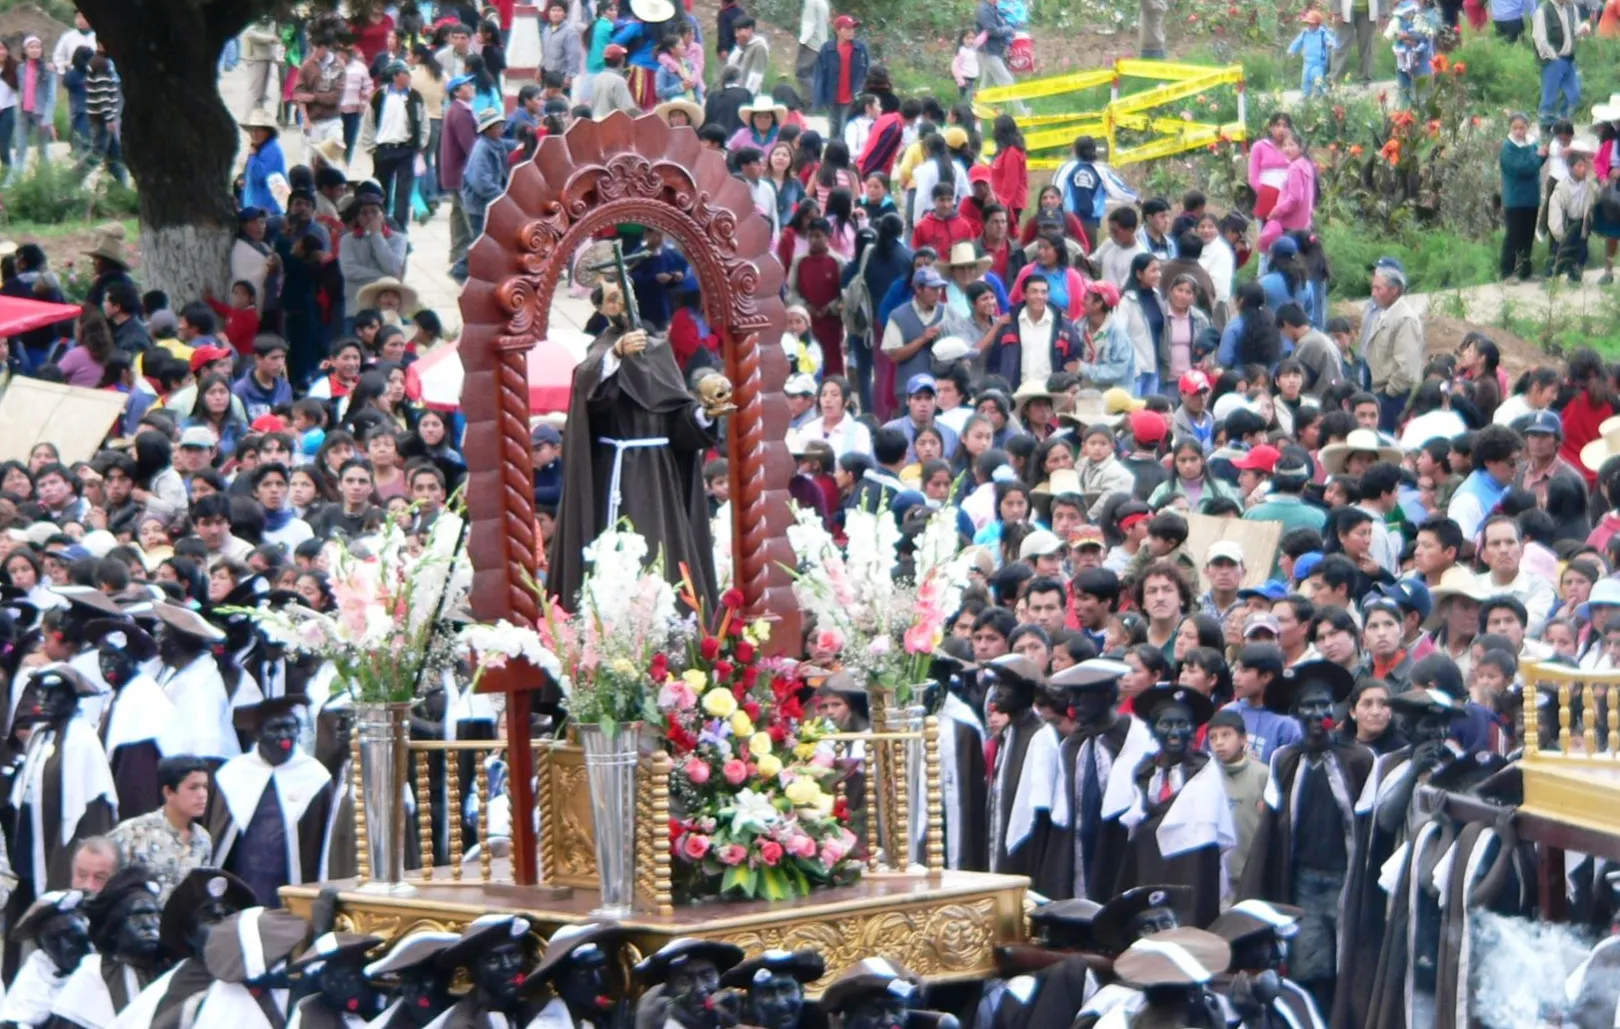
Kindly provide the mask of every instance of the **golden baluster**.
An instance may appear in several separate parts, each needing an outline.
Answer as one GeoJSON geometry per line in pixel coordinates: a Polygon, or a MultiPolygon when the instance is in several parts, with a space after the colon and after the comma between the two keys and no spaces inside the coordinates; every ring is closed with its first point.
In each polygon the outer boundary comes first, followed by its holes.
{"type": "Polygon", "coordinates": [[[536,764],[538,783],[536,802],[539,815],[539,840],[538,881],[540,885],[550,884],[555,866],[555,835],[557,819],[555,809],[552,761],[552,746],[541,740],[537,746],[538,754],[536,764]]]}
{"type": "Polygon", "coordinates": [[[1614,760],[1620,760],[1620,685],[1610,684],[1607,693],[1607,723],[1608,733],[1607,746],[1610,758],[1614,760]]]}
{"type": "Polygon", "coordinates": [[[434,856],[431,811],[431,794],[429,772],[429,751],[418,749],[415,753],[415,769],[416,775],[415,792],[418,821],[419,843],[421,851],[421,879],[431,881],[433,874],[434,856]]]}
{"type": "Polygon", "coordinates": [[[896,812],[894,836],[895,840],[891,854],[896,858],[892,863],[896,870],[903,872],[908,871],[912,860],[910,833],[910,807],[912,802],[907,739],[897,739],[890,743],[895,768],[894,785],[896,801],[894,808],[896,812]]]}
{"type": "Polygon", "coordinates": [[[1559,726],[1558,739],[1560,752],[1565,755],[1570,754],[1571,740],[1571,713],[1570,708],[1571,688],[1568,682],[1562,682],[1558,688],[1558,718],[1559,726]]]}
{"type": "Polygon", "coordinates": [[[656,912],[661,915],[672,915],[674,910],[671,854],[667,834],[663,828],[670,823],[670,778],[674,763],[667,753],[660,751],[652,759],[651,822],[648,835],[652,841],[652,869],[653,901],[656,912]]]}
{"type": "Polygon", "coordinates": [[[1583,697],[1582,737],[1585,755],[1590,756],[1597,754],[1597,727],[1599,715],[1597,700],[1597,688],[1594,682],[1589,681],[1584,684],[1583,697]]]}
{"type": "Polygon", "coordinates": [[[930,876],[939,877],[945,868],[946,858],[940,741],[942,722],[936,715],[925,718],[925,747],[927,826],[925,859],[930,876]]]}
{"type": "Polygon", "coordinates": [[[1526,757],[1532,757],[1540,754],[1539,729],[1539,710],[1540,690],[1538,681],[1528,681],[1525,685],[1521,716],[1523,725],[1523,744],[1526,757]]]}
{"type": "Polygon", "coordinates": [[[878,795],[877,770],[875,759],[876,753],[876,741],[868,739],[863,751],[862,764],[864,779],[866,825],[865,829],[868,851],[868,871],[875,873],[880,869],[879,852],[877,799],[878,795]]]}
{"type": "Polygon", "coordinates": [[[354,732],[351,736],[350,775],[352,794],[355,800],[353,807],[355,823],[355,834],[357,881],[362,884],[370,880],[368,833],[365,811],[359,732],[354,732]]]}
{"type": "Polygon", "coordinates": [[[461,814],[460,752],[452,750],[444,750],[447,790],[447,822],[449,842],[450,875],[453,882],[461,880],[463,872],[463,848],[461,814]]]}
{"type": "Polygon", "coordinates": [[[489,835],[489,809],[491,801],[487,759],[483,751],[474,751],[477,764],[477,774],[476,787],[478,802],[478,830],[481,880],[486,883],[492,881],[492,856],[489,835]]]}

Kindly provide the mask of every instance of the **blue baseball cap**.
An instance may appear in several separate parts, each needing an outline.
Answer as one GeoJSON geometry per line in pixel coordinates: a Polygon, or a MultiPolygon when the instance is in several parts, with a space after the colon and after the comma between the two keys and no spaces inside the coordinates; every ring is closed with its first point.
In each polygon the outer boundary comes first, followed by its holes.
{"type": "Polygon", "coordinates": [[[1302,582],[1310,577],[1323,559],[1323,554],[1319,552],[1310,552],[1299,557],[1295,562],[1293,575],[1296,582],[1302,582]]]}
{"type": "Polygon", "coordinates": [[[925,390],[931,393],[937,393],[937,381],[930,373],[919,373],[910,377],[907,382],[906,393],[908,397],[925,390]]]}
{"type": "Polygon", "coordinates": [[[1239,590],[1238,595],[1239,599],[1247,599],[1258,597],[1274,602],[1285,598],[1289,591],[1286,585],[1278,580],[1269,580],[1256,586],[1239,590]]]}
{"type": "Polygon", "coordinates": [[[474,77],[470,75],[461,75],[450,79],[446,85],[446,93],[451,94],[462,85],[468,84],[474,82],[474,77]]]}
{"type": "Polygon", "coordinates": [[[1376,588],[1379,593],[1393,601],[1404,611],[1418,612],[1421,621],[1427,621],[1432,611],[1433,604],[1431,595],[1425,583],[1417,579],[1405,578],[1392,583],[1379,584],[1376,588]]]}
{"type": "Polygon", "coordinates": [[[916,270],[912,279],[913,288],[922,288],[926,287],[939,288],[945,287],[947,283],[943,276],[932,266],[926,266],[916,270]]]}
{"type": "Polygon", "coordinates": [[[1562,424],[1558,415],[1548,410],[1542,410],[1515,420],[1514,426],[1521,434],[1542,433],[1562,438],[1563,434],[1562,424]]]}

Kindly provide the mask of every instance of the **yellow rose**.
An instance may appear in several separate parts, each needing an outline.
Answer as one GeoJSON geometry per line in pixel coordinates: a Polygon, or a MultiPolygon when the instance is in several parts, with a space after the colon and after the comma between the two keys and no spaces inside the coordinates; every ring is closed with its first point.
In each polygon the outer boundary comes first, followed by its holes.
{"type": "Polygon", "coordinates": [[[758,772],[761,777],[767,779],[773,778],[780,774],[783,768],[781,761],[772,754],[768,753],[758,757],[757,766],[758,772]]]}
{"type": "Polygon", "coordinates": [[[746,712],[738,709],[730,717],[730,723],[733,733],[740,738],[749,736],[753,733],[754,727],[752,721],[746,712]]]}
{"type": "Polygon", "coordinates": [[[822,794],[819,784],[809,777],[801,776],[786,786],[785,793],[790,802],[797,806],[808,806],[817,804],[822,794]]]}
{"type": "Polygon", "coordinates": [[[757,758],[762,758],[770,754],[774,747],[768,733],[760,732],[752,735],[748,745],[750,753],[757,758]]]}
{"type": "Polygon", "coordinates": [[[708,684],[707,677],[703,671],[692,669],[682,673],[681,680],[696,693],[701,693],[708,684]]]}
{"type": "Polygon", "coordinates": [[[760,618],[745,628],[745,635],[749,640],[757,645],[761,645],[769,639],[770,633],[770,622],[766,619],[760,618]]]}
{"type": "Polygon", "coordinates": [[[611,668],[614,673],[624,676],[631,676],[635,674],[636,670],[634,664],[626,658],[619,658],[612,662],[611,668]]]}
{"type": "Polygon", "coordinates": [[[729,718],[737,709],[737,703],[734,696],[728,689],[716,688],[704,695],[702,701],[703,710],[711,716],[717,718],[729,718]]]}
{"type": "Polygon", "coordinates": [[[817,797],[813,805],[819,817],[826,818],[831,816],[834,805],[834,797],[831,793],[822,792],[817,797]]]}
{"type": "Polygon", "coordinates": [[[816,754],[816,744],[808,742],[801,742],[792,749],[795,757],[800,760],[808,760],[816,754]]]}

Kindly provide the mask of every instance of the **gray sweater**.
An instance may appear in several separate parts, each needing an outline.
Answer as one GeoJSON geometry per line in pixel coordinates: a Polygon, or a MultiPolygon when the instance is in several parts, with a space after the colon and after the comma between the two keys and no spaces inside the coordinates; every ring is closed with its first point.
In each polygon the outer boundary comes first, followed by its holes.
{"type": "Polygon", "coordinates": [[[408,238],[402,233],[388,230],[371,232],[358,236],[351,232],[345,232],[338,245],[340,269],[344,280],[346,312],[351,316],[358,308],[357,295],[360,289],[384,276],[404,280],[408,245],[408,238]]]}

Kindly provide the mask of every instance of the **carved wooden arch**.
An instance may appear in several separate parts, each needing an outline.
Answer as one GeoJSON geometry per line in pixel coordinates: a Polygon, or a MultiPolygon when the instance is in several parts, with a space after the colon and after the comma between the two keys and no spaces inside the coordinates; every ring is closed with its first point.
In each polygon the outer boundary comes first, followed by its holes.
{"type": "MultiPolygon", "coordinates": [[[[692,128],[672,128],[658,116],[615,113],[600,121],[579,121],[563,136],[543,139],[533,160],[514,169],[507,191],[487,212],[485,233],[468,252],[469,278],[462,293],[463,410],[468,420],[465,451],[469,467],[470,550],[475,570],[472,603],[478,617],[534,624],[540,612],[523,580],[540,558],[533,506],[526,354],[547,333],[551,297],[578,247],[604,228],[629,222],[658,227],[680,244],[699,278],[707,316],[723,340],[724,364],[738,407],[728,429],[727,450],[733,508],[733,580],[752,614],[777,618],[776,648],[798,652],[800,628],[787,567],[795,562],[785,531],[791,522],[787,487],[795,466],[784,441],[789,417],[782,390],[789,368],[778,341],[786,323],[780,292],[785,272],[772,251],[770,224],[756,212],[748,186],[728,173],[722,154],[703,148],[692,128]]],[[[589,445],[572,437],[564,453],[583,453],[589,445]]]]}

